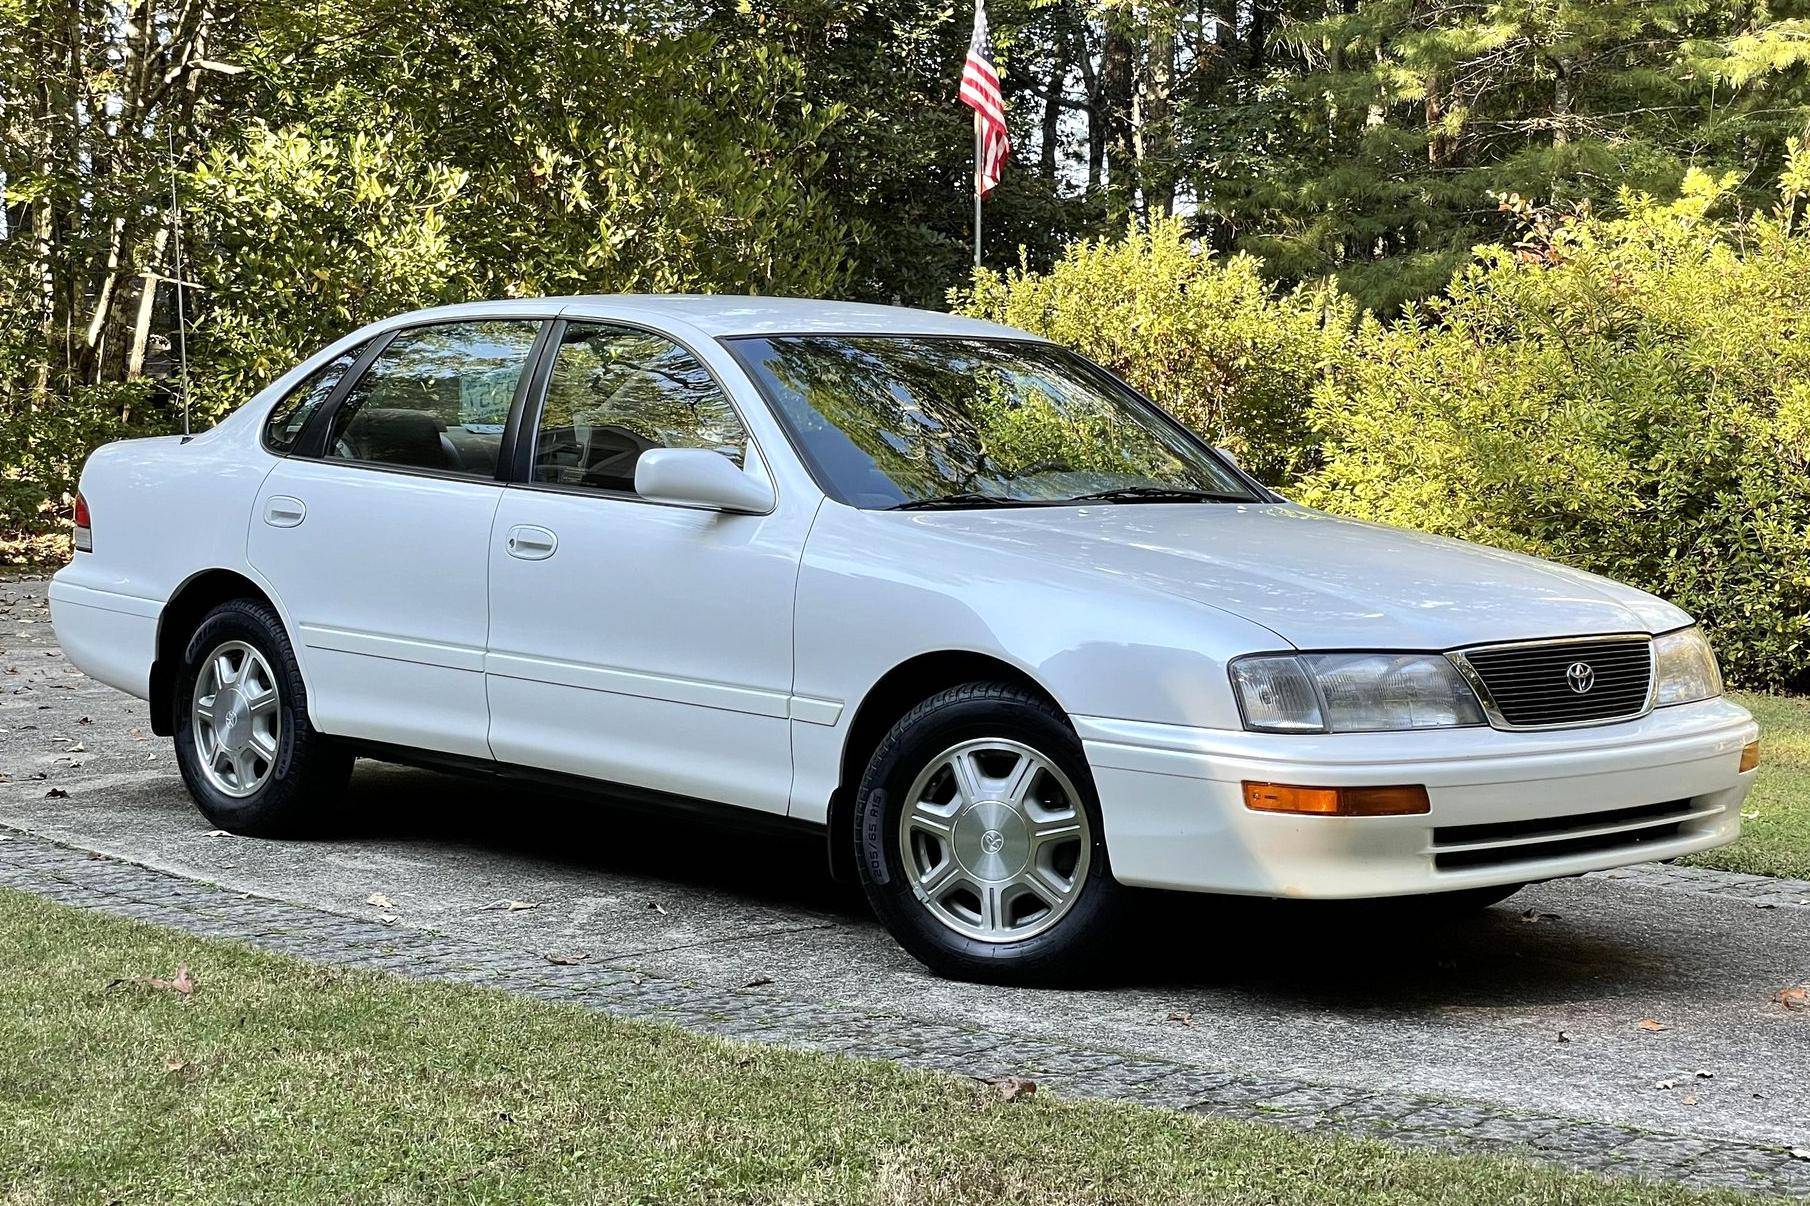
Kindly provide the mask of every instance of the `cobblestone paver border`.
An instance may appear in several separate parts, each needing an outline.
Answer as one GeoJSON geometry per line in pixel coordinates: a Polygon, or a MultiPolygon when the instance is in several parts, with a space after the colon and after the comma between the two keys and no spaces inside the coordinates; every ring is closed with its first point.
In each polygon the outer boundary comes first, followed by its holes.
{"type": "Polygon", "coordinates": [[[1058,1096],[1108,1098],[1270,1123],[1302,1131],[1326,1130],[1453,1152],[1500,1152],[1618,1176],[1810,1197],[1810,1162],[1777,1147],[1696,1138],[1427,1097],[1263,1077],[794,999],[758,989],[726,990],[648,975],[607,963],[560,966],[533,954],[345,916],[289,902],[246,895],[0,827],[0,884],[59,901],[203,936],[223,938],[333,966],[383,970],[422,980],[478,984],[595,1009],[617,1017],[675,1023],[689,1030],[771,1045],[877,1059],[969,1076],[1024,1075],[1058,1096]]]}
{"type": "Polygon", "coordinates": [[[1647,863],[1592,873],[1586,877],[1612,880],[1636,887],[1746,901],[1760,908],[1810,908],[1810,881],[1774,877],[1668,863],[1647,863]]]}

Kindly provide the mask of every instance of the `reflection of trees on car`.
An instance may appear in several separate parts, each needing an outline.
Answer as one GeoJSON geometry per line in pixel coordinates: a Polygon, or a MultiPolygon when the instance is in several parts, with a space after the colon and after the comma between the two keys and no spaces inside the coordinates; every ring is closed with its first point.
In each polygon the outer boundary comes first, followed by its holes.
{"type": "Polygon", "coordinates": [[[756,370],[780,396],[775,401],[807,442],[842,450],[841,464],[857,463],[858,474],[906,500],[963,492],[1029,499],[1067,497],[1078,491],[1140,482],[1224,490],[1229,483],[1201,474],[1201,451],[1128,392],[1058,348],[1036,343],[966,339],[869,337],[790,337],[748,342],[756,370]]]}
{"type": "Polygon", "coordinates": [[[567,330],[549,378],[543,429],[615,428],[639,438],[651,447],[708,448],[722,452],[740,465],[747,435],[737,414],[705,367],[685,349],[662,337],[625,328],[575,325],[567,330]]]}

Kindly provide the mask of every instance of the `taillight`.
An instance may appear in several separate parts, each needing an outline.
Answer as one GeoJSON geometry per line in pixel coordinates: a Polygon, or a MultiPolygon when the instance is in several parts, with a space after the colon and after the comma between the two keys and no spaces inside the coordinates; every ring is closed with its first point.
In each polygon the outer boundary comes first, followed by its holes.
{"type": "Polygon", "coordinates": [[[89,508],[84,497],[78,492],[74,501],[73,513],[74,525],[73,542],[76,552],[92,552],[92,539],[91,520],[89,508]]]}

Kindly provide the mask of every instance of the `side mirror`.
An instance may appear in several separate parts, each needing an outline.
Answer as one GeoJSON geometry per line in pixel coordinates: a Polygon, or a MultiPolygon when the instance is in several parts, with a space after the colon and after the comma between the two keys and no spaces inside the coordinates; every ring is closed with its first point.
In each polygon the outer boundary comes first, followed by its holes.
{"type": "Polygon", "coordinates": [[[663,448],[646,451],[636,460],[635,493],[651,500],[743,513],[763,513],[772,509],[776,498],[770,485],[754,479],[722,454],[705,449],[663,448]]]}

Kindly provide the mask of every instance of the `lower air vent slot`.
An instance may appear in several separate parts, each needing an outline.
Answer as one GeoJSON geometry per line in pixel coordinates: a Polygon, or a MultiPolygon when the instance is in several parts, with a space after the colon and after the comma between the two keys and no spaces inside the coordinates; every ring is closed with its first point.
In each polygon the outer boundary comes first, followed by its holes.
{"type": "Polygon", "coordinates": [[[1673,801],[1590,813],[1502,822],[1438,827],[1433,832],[1435,869],[1449,872],[1614,850],[1624,850],[1677,838],[1697,815],[1690,800],[1673,801]]]}

